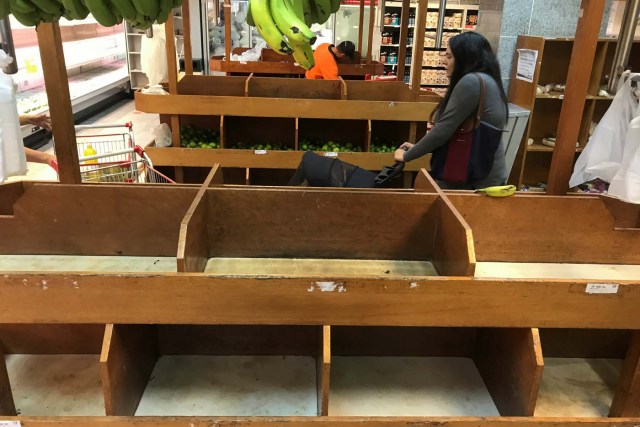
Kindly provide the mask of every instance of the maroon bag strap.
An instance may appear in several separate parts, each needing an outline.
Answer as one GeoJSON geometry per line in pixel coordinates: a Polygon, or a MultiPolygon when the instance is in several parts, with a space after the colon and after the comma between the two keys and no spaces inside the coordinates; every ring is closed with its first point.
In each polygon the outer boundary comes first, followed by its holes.
{"type": "Polygon", "coordinates": [[[485,104],[485,86],[484,79],[477,72],[473,74],[478,78],[480,85],[479,99],[478,108],[475,118],[474,123],[474,128],[479,128],[480,124],[484,110],[485,104]]]}

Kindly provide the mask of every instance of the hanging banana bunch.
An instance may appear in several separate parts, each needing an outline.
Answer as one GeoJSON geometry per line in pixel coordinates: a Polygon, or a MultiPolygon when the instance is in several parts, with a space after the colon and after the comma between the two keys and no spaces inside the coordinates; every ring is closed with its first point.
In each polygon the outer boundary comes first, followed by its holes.
{"type": "Polygon", "coordinates": [[[69,20],[82,20],[91,14],[101,26],[110,27],[118,24],[125,20],[129,21],[134,27],[141,29],[150,28],[153,23],[161,24],[167,21],[172,9],[182,5],[182,0],[0,0],[0,18],[4,18],[11,13],[24,26],[36,26],[43,22],[54,22],[63,17],[69,20]]]}
{"type": "Polygon", "coordinates": [[[299,65],[308,70],[314,66],[312,46],[317,38],[309,27],[315,23],[322,24],[326,22],[332,14],[338,11],[340,6],[340,0],[250,0],[247,16],[247,23],[256,28],[269,46],[276,52],[283,55],[291,54],[299,65]]]}

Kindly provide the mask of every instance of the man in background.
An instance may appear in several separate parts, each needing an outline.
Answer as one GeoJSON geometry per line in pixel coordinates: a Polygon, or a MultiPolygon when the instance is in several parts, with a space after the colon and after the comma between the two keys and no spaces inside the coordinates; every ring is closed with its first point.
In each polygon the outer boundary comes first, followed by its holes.
{"type": "Polygon", "coordinates": [[[337,59],[347,56],[353,61],[355,56],[355,46],[353,42],[349,41],[343,41],[337,46],[327,43],[319,45],[314,52],[314,57],[315,65],[311,69],[307,71],[305,75],[307,79],[314,79],[335,80],[339,79],[337,59]]]}

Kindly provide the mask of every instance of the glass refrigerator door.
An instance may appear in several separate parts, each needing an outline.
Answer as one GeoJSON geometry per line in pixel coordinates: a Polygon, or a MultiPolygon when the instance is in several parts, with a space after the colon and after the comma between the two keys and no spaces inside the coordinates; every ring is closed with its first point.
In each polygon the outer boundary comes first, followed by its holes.
{"type": "MultiPolygon", "coordinates": [[[[93,17],[80,21],[68,21],[64,18],[60,19],[60,27],[73,111],[77,113],[112,95],[125,89],[129,80],[124,32],[122,25],[106,28],[99,25],[93,17]]],[[[20,114],[33,114],[46,112],[48,108],[36,31],[33,27],[24,27],[11,15],[10,20],[18,70],[12,77],[19,88],[17,93],[18,109],[20,114]]],[[[23,138],[38,130],[28,126],[23,128],[23,138]]]]}
{"type": "MultiPolygon", "coordinates": [[[[251,48],[261,39],[258,33],[246,23],[246,18],[249,5],[248,0],[231,0],[231,44],[232,50],[236,48],[251,48]]],[[[223,57],[225,54],[225,29],[224,2],[221,0],[207,0],[206,26],[208,35],[209,56],[223,57]]]]}

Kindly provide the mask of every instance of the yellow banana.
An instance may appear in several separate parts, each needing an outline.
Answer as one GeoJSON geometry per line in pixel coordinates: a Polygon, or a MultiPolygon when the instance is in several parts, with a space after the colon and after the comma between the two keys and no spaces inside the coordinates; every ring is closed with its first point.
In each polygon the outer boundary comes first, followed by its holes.
{"type": "Polygon", "coordinates": [[[276,52],[282,55],[287,55],[292,53],[292,50],[272,18],[268,0],[251,0],[250,5],[251,13],[254,21],[259,32],[268,45],[276,52]]]}
{"type": "Polygon", "coordinates": [[[508,185],[506,186],[495,186],[476,190],[476,192],[485,194],[491,197],[508,197],[514,195],[518,189],[513,185],[508,185]]]}
{"type": "Polygon", "coordinates": [[[102,26],[107,27],[111,27],[117,24],[119,20],[118,16],[112,10],[110,3],[107,4],[108,0],[83,0],[85,5],[93,16],[102,26]]]}
{"type": "Polygon", "coordinates": [[[289,0],[269,0],[271,15],[277,27],[286,38],[289,45],[299,45],[305,43],[313,45],[316,39],[315,35],[303,21],[296,14],[293,6],[289,0]]]}
{"type": "Polygon", "coordinates": [[[315,65],[312,47],[307,43],[300,45],[294,45],[293,52],[293,57],[298,64],[306,70],[310,69],[315,65]]]}

